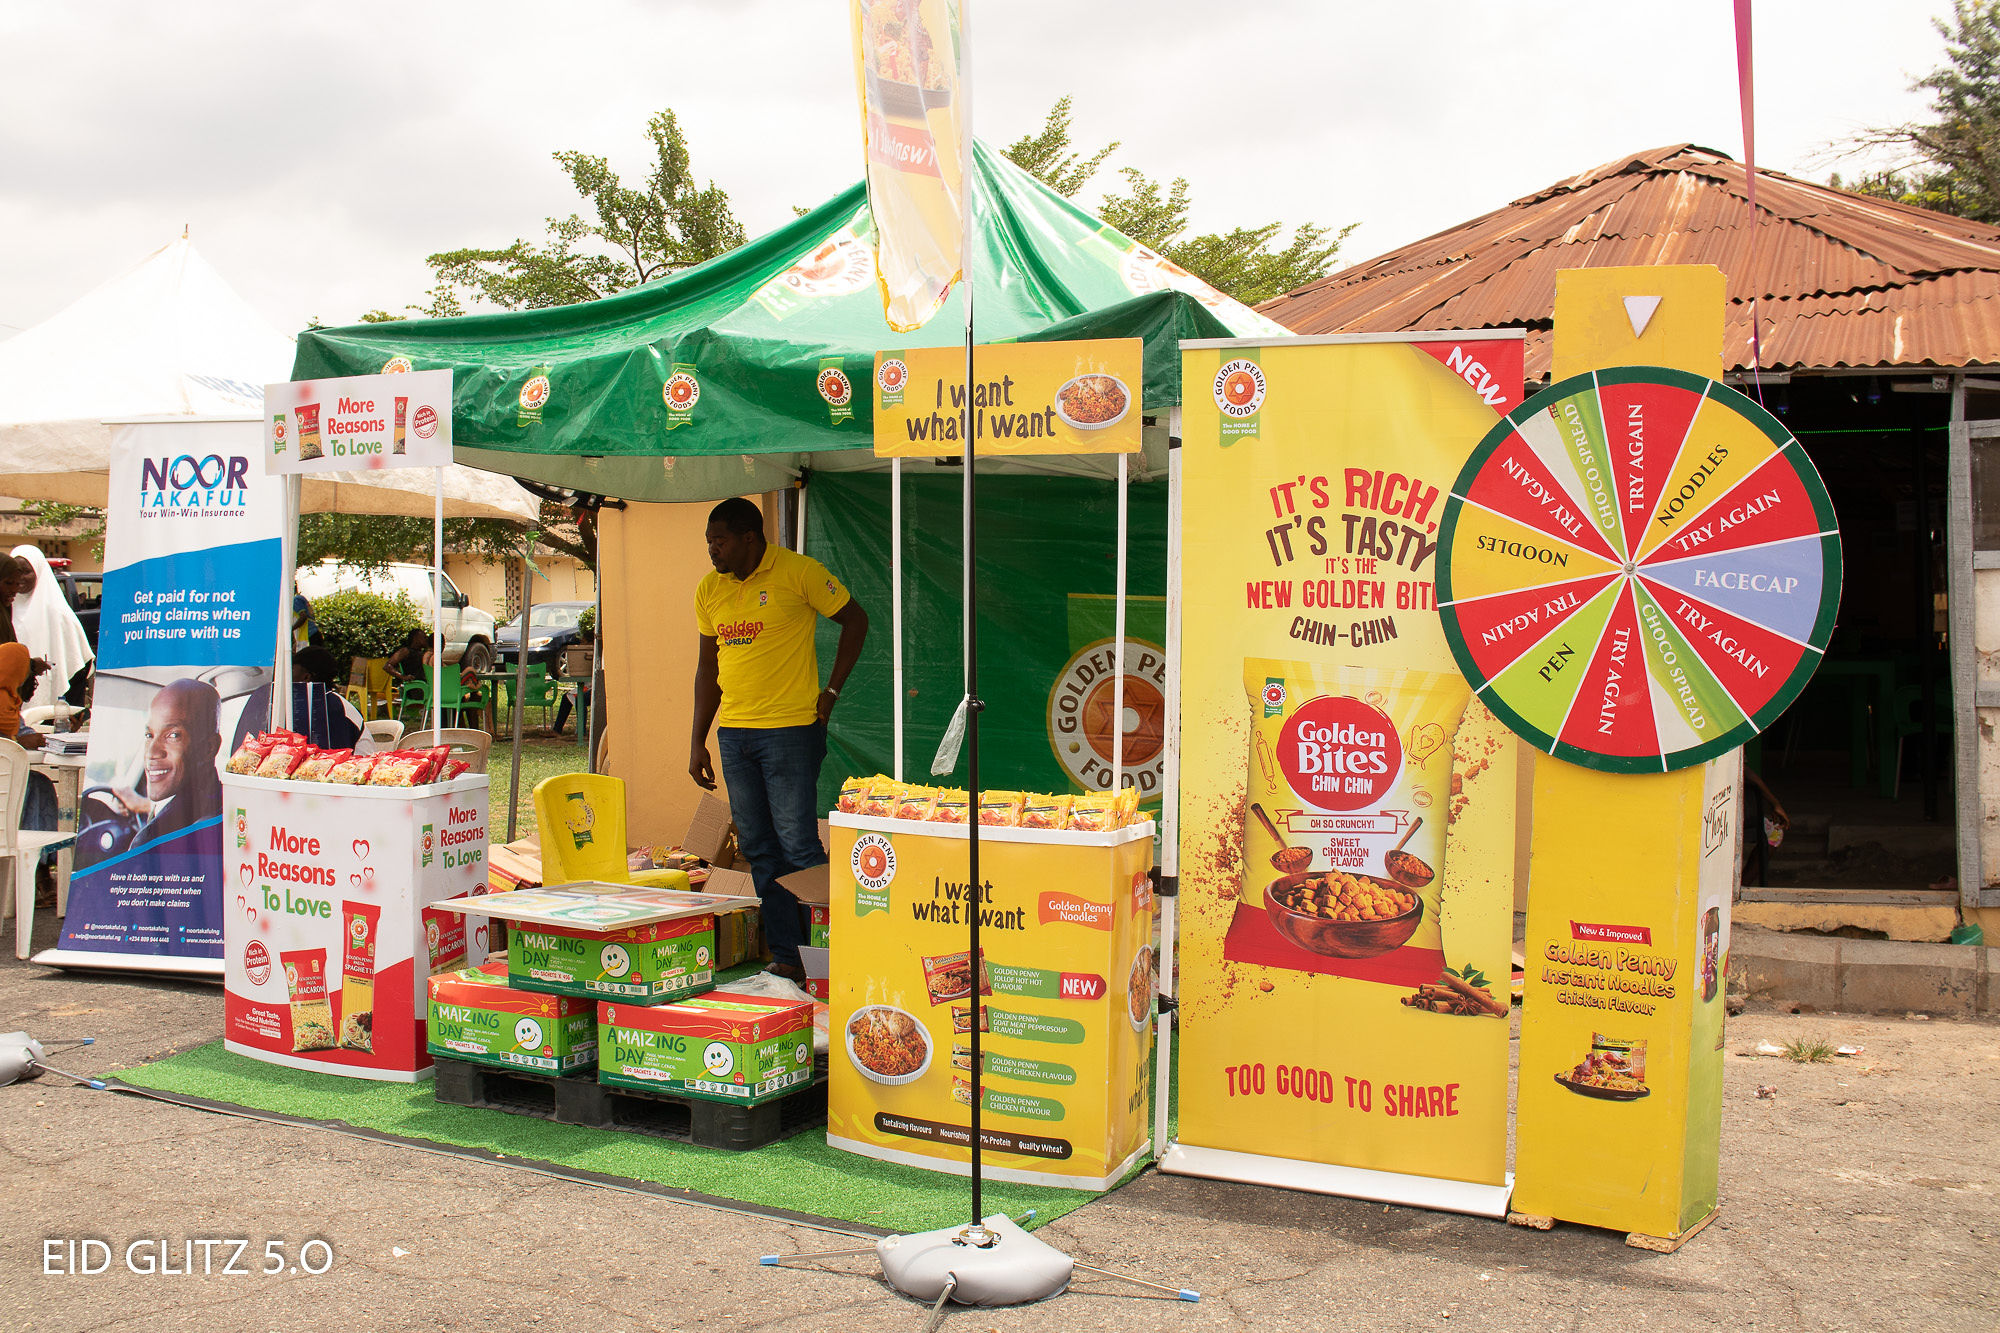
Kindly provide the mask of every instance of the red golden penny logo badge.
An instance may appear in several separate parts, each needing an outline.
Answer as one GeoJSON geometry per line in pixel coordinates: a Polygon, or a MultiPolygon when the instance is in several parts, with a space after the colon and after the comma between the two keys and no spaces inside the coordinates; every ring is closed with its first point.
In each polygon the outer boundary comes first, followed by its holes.
{"type": "Polygon", "coordinates": [[[549,378],[545,375],[538,374],[533,376],[524,384],[519,397],[521,409],[532,411],[539,408],[545,404],[549,397],[551,389],[549,378]]]}
{"type": "Polygon", "coordinates": [[[395,355],[385,362],[379,373],[386,375],[391,374],[411,373],[414,369],[412,361],[405,355],[395,355]]]}
{"type": "Polygon", "coordinates": [[[1403,747],[1394,724],[1381,710],[1349,696],[1320,696],[1305,703],[1283,722],[1277,741],[1278,760],[1291,789],[1299,798],[1322,810],[1353,811],[1377,802],[1393,787],[1402,765],[1403,747]]]}
{"type": "Polygon", "coordinates": [[[435,435],[439,424],[438,413],[428,404],[417,406],[412,419],[413,430],[419,438],[428,439],[435,435]]]}
{"type": "Polygon", "coordinates": [[[1266,380],[1260,364],[1246,359],[1237,359],[1223,363],[1213,380],[1212,393],[1216,405],[1225,415],[1235,419],[1247,418],[1259,411],[1266,392],[1266,380]]]}
{"type": "Polygon", "coordinates": [[[907,382],[908,368],[905,362],[899,358],[889,358],[884,360],[877,373],[878,384],[886,392],[893,393],[902,389],[907,382]]]}
{"type": "Polygon", "coordinates": [[[879,891],[886,888],[893,880],[896,872],[896,858],[893,844],[881,834],[869,832],[858,835],[851,857],[851,869],[858,884],[871,891],[879,891]]]}
{"type": "Polygon", "coordinates": [[[662,394],[665,405],[673,411],[690,411],[698,402],[700,395],[700,386],[695,376],[683,371],[672,374],[663,387],[662,394]]]}
{"type": "Polygon", "coordinates": [[[820,395],[830,406],[841,407],[848,403],[852,394],[851,384],[845,373],[837,368],[828,368],[820,373],[817,379],[817,387],[820,395]]]}

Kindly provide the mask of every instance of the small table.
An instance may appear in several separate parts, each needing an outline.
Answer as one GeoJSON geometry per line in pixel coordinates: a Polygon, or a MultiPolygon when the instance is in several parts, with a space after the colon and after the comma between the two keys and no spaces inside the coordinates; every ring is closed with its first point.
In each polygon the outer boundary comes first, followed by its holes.
{"type": "MultiPolygon", "coordinates": [[[[79,792],[86,761],[86,755],[55,753],[43,749],[32,752],[30,768],[47,776],[55,787],[58,804],[58,826],[61,831],[76,832],[80,828],[79,792]]],[[[54,876],[57,894],[57,916],[65,916],[74,856],[74,840],[57,851],[54,876]]]]}

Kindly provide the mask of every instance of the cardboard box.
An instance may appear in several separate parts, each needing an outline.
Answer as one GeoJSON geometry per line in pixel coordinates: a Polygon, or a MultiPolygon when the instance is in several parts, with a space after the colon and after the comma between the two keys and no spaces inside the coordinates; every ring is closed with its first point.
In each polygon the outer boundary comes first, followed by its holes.
{"type": "Polygon", "coordinates": [[[713,867],[726,869],[734,863],[734,830],[727,802],[710,793],[703,793],[681,844],[683,849],[707,862],[713,867]]]}
{"type": "Polygon", "coordinates": [[[812,1006],[723,991],[683,1002],[653,1006],[604,1001],[598,1005],[599,1081],[603,1085],[657,1091],[753,1107],[811,1083],[813,1076],[812,1006]]]}
{"type": "Polygon", "coordinates": [[[803,988],[816,999],[824,1002],[830,999],[830,950],[825,947],[817,947],[809,944],[800,948],[801,964],[806,976],[803,988]]]}
{"type": "Polygon", "coordinates": [[[712,915],[701,915],[607,932],[589,932],[562,927],[516,923],[510,933],[508,984],[518,988],[594,999],[617,998],[629,1004],[652,1005],[697,994],[713,987],[715,963],[715,921],[712,915]]]}
{"type": "Polygon", "coordinates": [[[507,962],[497,959],[475,968],[440,974],[429,978],[428,1045],[429,1053],[483,1064],[559,1075],[595,1066],[597,1055],[596,1007],[593,1001],[517,989],[507,985],[507,962]]]}

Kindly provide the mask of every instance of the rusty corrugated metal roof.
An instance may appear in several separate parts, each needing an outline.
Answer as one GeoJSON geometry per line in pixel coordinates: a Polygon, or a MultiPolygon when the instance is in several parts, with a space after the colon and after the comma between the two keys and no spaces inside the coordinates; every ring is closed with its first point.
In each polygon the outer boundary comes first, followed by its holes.
{"type": "Polygon", "coordinates": [[[1806,370],[1844,367],[2000,365],[2000,228],[1824,187],[1774,172],[1759,170],[1754,255],[1745,169],[1723,153],[1683,143],[1614,160],[1409,246],[1339,272],[1259,306],[1261,312],[1301,334],[1521,327],[1527,330],[1527,373],[1532,380],[1549,376],[1555,275],[1562,268],[1681,263],[1711,263],[1725,272],[1728,297],[1725,359],[1732,370],[1750,367],[1750,301],[1757,297],[1765,370],[1806,370]]]}

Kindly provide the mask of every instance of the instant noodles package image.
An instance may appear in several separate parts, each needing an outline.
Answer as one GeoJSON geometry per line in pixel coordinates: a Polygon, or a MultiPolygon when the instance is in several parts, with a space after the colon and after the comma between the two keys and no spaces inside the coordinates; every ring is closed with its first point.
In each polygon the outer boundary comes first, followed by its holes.
{"type": "Polygon", "coordinates": [[[1447,673],[1245,658],[1242,679],[1251,721],[1240,899],[1261,918],[1245,940],[1232,930],[1229,956],[1266,965],[1394,981],[1394,953],[1434,981],[1444,962],[1438,910],[1445,855],[1454,740],[1471,692],[1460,675],[1447,673]],[[1290,850],[1280,858],[1276,829],[1290,850]]]}
{"type": "Polygon", "coordinates": [[[283,951],[280,956],[291,1005],[292,1051],[296,1053],[332,1049],[335,1045],[333,1017],[328,996],[325,948],[283,951]]]}

